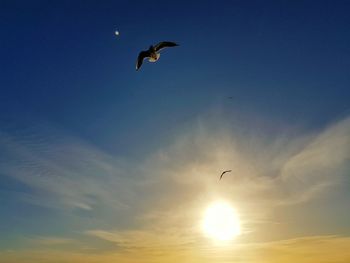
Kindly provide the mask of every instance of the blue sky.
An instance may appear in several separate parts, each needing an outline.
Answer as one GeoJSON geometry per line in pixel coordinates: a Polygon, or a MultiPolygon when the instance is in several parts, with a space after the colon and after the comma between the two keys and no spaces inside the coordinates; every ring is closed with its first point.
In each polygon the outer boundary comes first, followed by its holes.
{"type": "Polygon", "coordinates": [[[214,3],[210,1],[198,3],[155,3],[154,12],[146,11],[146,4],[129,1],[109,1],[99,4],[93,1],[81,2],[60,1],[54,4],[37,1],[3,2],[2,15],[4,22],[2,26],[2,60],[4,76],[2,82],[4,103],[17,115],[18,104],[27,112],[32,111],[107,148],[111,137],[116,141],[112,148],[125,148],[124,141],[133,142],[137,145],[146,140],[156,144],[160,134],[177,127],[213,105],[223,107],[229,112],[239,110],[258,112],[271,118],[288,119],[293,122],[304,122],[307,126],[322,125],[349,112],[348,103],[349,65],[348,4],[343,1],[314,3],[310,1],[293,3],[285,1],[268,3],[243,1],[214,3]],[[167,39],[179,42],[181,46],[178,50],[169,50],[161,64],[147,66],[137,74],[134,69],[135,59],[139,51],[162,39],[167,39]],[[122,33],[118,39],[112,34],[116,28],[122,33]],[[234,96],[232,103],[226,103],[226,96],[234,96]],[[144,130],[145,136],[138,134],[137,130],[144,130]],[[114,136],[117,130],[119,136],[114,136]]]}
{"type": "MultiPolygon", "coordinates": [[[[73,244],[80,252],[85,245],[97,253],[111,250],[111,243],[120,244],[109,236],[120,230],[133,230],[140,225],[149,234],[148,224],[138,222],[135,218],[155,218],[167,203],[157,201],[169,193],[169,207],[181,214],[177,202],[189,202],[193,211],[202,196],[207,202],[218,189],[205,186],[196,188],[196,171],[202,171],[208,178],[224,165],[247,163],[238,169],[249,178],[269,177],[262,184],[273,193],[273,197],[257,186],[254,178],[251,188],[257,187],[268,204],[263,217],[251,215],[250,205],[257,197],[247,196],[247,205],[240,208],[257,220],[295,222],[290,228],[278,225],[269,239],[261,228],[254,238],[248,235],[247,240],[267,241],[316,235],[349,235],[349,213],[345,212],[349,197],[349,168],[350,60],[350,2],[341,1],[153,1],[151,5],[145,1],[1,1],[0,6],[0,57],[1,73],[0,122],[0,214],[0,250],[29,249],[49,240],[57,245],[73,244]],[[144,63],[140,71],[135,71],[137,53],[162,40],[176,41],[180,46],[163,52],[157,64],[144,63]],[[306,165],[310,174],[319,174],[299,181],[295,186],[289,181],[290,169],[301,171],[306,165]],[[274,198],[281,198],[281,203],[299,205],[275,209],[274,198]],[[312,196],[330,186],[331,190],[315,201],[310,201],[312,196]],[[195,181],[178,177],[183,172],[177,165],[189,168],[184,173],[195,181]],[[288,196],[283,196],[277,186],[287,187],[288,196]],[[161,190],[170,182],[175,184],[171,190],[161,190]],[[313,210],[327,203],[326,210],[313,210]],[[328,220],[315,224],[315,217],[328,220]],[[213,150],[213,155],[197,151],[213,150]],[[117,38],[113,33],[116,29],[121,33],[117,38]],[[307,159],[315,152],[318,157],[307,159]]],[[[226,199],[243,201],[245,194],[237,195],[222,190],[226,199]]],[[[126,233],[126,238],[138,240],[135,234],[126,233]]],[[[10,259],[14,262],[28,262],[23,259],[10,259]]],[[[56,251],[67,251],[63,245],[56,251]]]]}

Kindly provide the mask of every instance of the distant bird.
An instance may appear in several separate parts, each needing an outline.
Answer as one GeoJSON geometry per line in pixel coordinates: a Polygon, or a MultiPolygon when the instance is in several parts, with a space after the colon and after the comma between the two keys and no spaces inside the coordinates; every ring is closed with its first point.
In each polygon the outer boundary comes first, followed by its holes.
{"type": "Polygon", "coordinates": [[[171,47],[180,46],[174,42],[164,41],[154,45],[156,46],[151,45],[147,51],[142,51],[139,53],[136,65],[136,70],[138,70],[141,66],[145,58],[149,58],[149,62],[155,62],[159,59],[160,55],[159,51],[164,48],[171,47]]]}
{"type": "Polygon", "coordinates": [[[232,171],[233,170],[225,170],[227,171],[223,171],[221,175],[219,180],[221,180],[224,174],[232,171]]]}

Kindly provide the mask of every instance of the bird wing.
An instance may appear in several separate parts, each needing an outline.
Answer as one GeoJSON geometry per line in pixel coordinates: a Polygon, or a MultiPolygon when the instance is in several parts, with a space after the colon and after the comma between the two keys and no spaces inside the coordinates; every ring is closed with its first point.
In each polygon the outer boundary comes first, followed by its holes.
{"type": "Polygon", "coordinates": [[[227,171],[223,171],[220,177],[220,181],[221,179],[225,173],[231,172],[233,170],[225,170],[227,171]]]}
{"type": "Polygon", "coordinates": [[[136,70],[138,70],[141,66],[143,62],[143,61],[145,58],[150,56],[150,53],[147,51],[141,51],[138,56],[136,66],[136,70]]]}
{"type": "Polygon", "coordinates": [[[222,173],[219,180],[221,180],[223,176],[225,173],[226,172],[222,172],[222,173]]]}
{"type": "Polygon", "coordinates": [[[158,51],[164,48],[168,47],[172,47],[179,46],[179,45],[173,42],[165,41],[161,42],[158,43],[158,44],[154,46],[155,50],[158,51]]]}

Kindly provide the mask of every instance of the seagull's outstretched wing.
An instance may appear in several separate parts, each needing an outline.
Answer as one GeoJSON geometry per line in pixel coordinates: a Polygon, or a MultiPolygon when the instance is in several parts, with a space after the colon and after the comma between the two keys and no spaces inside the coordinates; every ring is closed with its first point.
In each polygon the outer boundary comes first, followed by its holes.
{"type": "Polygon", "coordinates": [[[166,41],[162,41],[164,42],[161,42],[154,46],[155,50],[158,51],[164,48],[168,47],[172,47],[179,46],[179,45],[173,42],[166,41]]]}
{"type": "Polygon", "coordinates": [[[138,70],[141,66],[143,62],[144,59],[150,56],[150,53],[147,51],[143,51],[139,53],[136,65],[136,70],[138,70]]]}
{"type": "Polygon", "coordinates": [[[221,180],[224,174],[232,171],[233,170],[226,170],[225,172],[224,170],[220,176],[220,179],[218,180],[221,180]]]}

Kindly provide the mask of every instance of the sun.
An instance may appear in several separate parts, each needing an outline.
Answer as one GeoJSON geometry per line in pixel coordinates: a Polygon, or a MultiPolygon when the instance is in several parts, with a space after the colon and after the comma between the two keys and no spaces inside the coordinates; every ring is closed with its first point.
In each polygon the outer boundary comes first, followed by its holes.
{"type": "Polygon", "coordinates": [[[239,218],[234,208],[228,203],[223,201],[219,201],[212,204],[206,209],[202,223],[202,229],[206,236],[218,241],[227,241],[231,240],[237,236],[241,233],[240,223],[239,218]]]}

